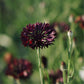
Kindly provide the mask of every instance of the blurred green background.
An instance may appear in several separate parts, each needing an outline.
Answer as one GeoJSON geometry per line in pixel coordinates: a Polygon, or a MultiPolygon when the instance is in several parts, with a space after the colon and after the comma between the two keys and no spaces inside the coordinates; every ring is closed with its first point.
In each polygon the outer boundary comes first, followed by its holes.
{"type": "MultiPolygon", "coordinates": [[[[74,34],[72,35],[77,38],[75,44],[76,46],[73,51],[72,62],[72,64],[74,60],[75,68],[75,74],[70,84],[84,84],[84,79],[81,79],[79,72],[80,71],[82,66],[84,66],[84,37],[83,39],[84,34],[84,30],[82,29],[77,25],[75,27],[75,23],[70,24],[68,20],[70,15],[73,14],[74,16],[74,17],[83,15],[84,13],[84,0],[0,0],[0,84],[14,84],[14,80],[8,77],[4,74],[4,70],[6,66],[6,63],[5,63],[3,58],[5,53],[8,52],[12,53],[14,57],[18,58],[18,59],[22,58],[27,59],[32,62],[33,66],[33,73],[29,79],[25,81],[21,81],[22,83],[23,84],[40,84],[39,74],[38,69],[37,55],[36,50],[32,50],[31,48],[25,48],[22,44],[20,38],[20,34],[24,26],[25,28],[26,24],[32,24],[38,22],[46,22],[50,23],[55,22],[65,22],[69,24],[70,26],[73,24],[74,24],[74,25],[72,29],[74,34]]],[[[41,50],[41,55],[43,55],[47,57],[48,61],[48,70],[54,69],[52,70],[56,71],[59,67],[60,69],[60,65],[61,61],[64,61],[66,64],[67,62],[67,56],[68,58],[67,49],[67,43],[64,39],[65,36],[67,40],[67,38],[67,34],[65,33],[60,33],[58,37],[56,39],[53,45],[48,48],[41,50]]],[[[83,73],[84,75],[84,72],[83,73]]]]}

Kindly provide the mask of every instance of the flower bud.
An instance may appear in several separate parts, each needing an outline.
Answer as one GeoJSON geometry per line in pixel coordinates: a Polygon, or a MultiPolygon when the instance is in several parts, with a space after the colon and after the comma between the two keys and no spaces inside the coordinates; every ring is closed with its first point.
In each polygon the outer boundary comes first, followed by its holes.
{"type": "Polygon", "coordinates": [[[70,15],[69,18],[69,22],[72,23],[73,21],[73,15],[70,15]]]}
{"type": "Polygon", "coordinates": [[[7,64],[11,63],[10,62],[13,58],[12,54],[8,52],[4,54],[4,59],[7,64]]]}
{"type": "Polygon", "coordinates": [[[68,32],[68,36],[69,38],[73,36],[72,30],[71,32],[70,29],[68,32]]]}
{"type": "Polygon", "coordinates": [[[42,65],[44,68],[47,68],[47,58],[44,56],[41,57],[42,65]]]}
{"type": "Polygon", "coordinates": [[[66,66],[65,62],[62,61],[60,67],[60,68],[62,72],[65,68],[66,70],[66,66]]]}

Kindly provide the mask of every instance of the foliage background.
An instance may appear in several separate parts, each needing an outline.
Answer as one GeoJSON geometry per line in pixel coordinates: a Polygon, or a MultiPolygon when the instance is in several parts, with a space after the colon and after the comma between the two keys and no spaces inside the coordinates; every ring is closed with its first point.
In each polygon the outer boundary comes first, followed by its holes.
{"type": "MultiPolygon", "coordinates": [[[[84,0],[0,0],[0,84],[14,84],[14,80],[12,79],[11,79],[4,74],[4,70],[6,66],[6,65],[3,58],[5,52],[9,52],[13,54],[13,56],[17,57],[18,59],[21,58],[27,59],[33,63],[33,71],[34,71],[30,79],[26,80],[27,81],[22,81],[22,84],[40,84],[40,82],[38,70],[37,57],[36,50],[32,50],[30,47],[26,48],[21,44],[20,35],[22,28],[26,26],[26,24],[30,24],[38,22],[47,22],[51,23],[55,21],[60,22],[64,22],[69,23],[68,19],[71,14],[75,15],[74,16],[74,17],[79,16],[84,14],[84,0]]],[[[49,70],[53,69],[55,71],[59,68],[61,61],[65,61],[67,64],[67,54],[66,41],[63,40],[64,35],[67,35],[63,33],[61,34],[59,34],[58,39],[57,37],[54,43],[56,45],[53,45],[48,48],[41,50],[41,55],[45,55],[47,57],[48,61],[48,68],[49,70]]],[[[72,60],[75,60],[75,65],[76,73],[72,81],[71,80],[71,84],[84,84],[84,83],[79,76],[79,71],[84,64],[84,37],[83,39],[84,30],[82,30],[78,25],[71,29],[74,30],[74,37],[76,37],[77,38],[76,43],[76,47],[74,51],[75,52],[73,55],[72,60]],[[83,61],[81,63],[80,59],[81,57],[83,61]]]]}

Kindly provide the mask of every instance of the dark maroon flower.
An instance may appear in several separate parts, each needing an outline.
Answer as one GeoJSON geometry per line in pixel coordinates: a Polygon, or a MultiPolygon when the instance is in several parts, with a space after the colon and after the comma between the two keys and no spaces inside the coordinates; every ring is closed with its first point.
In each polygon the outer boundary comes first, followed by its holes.
{"type": "Polygon", "coordinates": [[[51,23],[51,28],[52,26],[55,30],[56,26],[57,28],[59,23],[57,22],[53,22],[55,23],[51,23]]]}
{"type": "Polygon", "coordinates": [[[84,15],[76,17],[75,23],[78,23],[80,27],[80,28],[84,29],[84,15]]]}
{"type": "Polygon", "coordinates": [[[49,73],[49,77],[51,81],[51,84],[61,84],[59,83],[63,84],[63,73],[60,69],[56,70],[56,72],[55,73],[52,69],[49,73]]]}
{"type": "Polygon", "coordinates": [[[70,29],[69,25],[63,22],[62,22],[58,24],[58,26],[61,32],[67,32],[69,29],[70,31],[70,29]]]}
{"type": "Polygon", "coordinates": [[[63,84],[63,74],[61,70],[59,68],[58,71],[57,69],[55,73],[52,69],[49,73],[49,77],[52,83],[53,84],[57,84],[58,81],[59,83],[63,84]]]}
{"type": "Polygon", "coordinates": [[[59,30],[61,32],[66,32],[70,29],[69,25],[64,22],[53,22],[55,23],[51,24],[51,28],[52,26],[59,34],[59,30]]]}
{"type": "Polygon", "coordinates": [[[58,25],[59,23],[58,22],[54,22],[53,24],[52,22],[50,26],[54,28],[56,31],[58,36],[59,30],[58,25]]]}
{"type": "Polygon", "coordinates": [[[63,74],[61,70],[59,68],[56,72],[56,77],[57,75],[56,81],[60,80],[59,81],[59,82],[63,83],[63,74]]]}
{"type": "Polygon", "coordinates": [[[42,55],[41,60],[44,68],[47,68],[47,59],[44,55],[43,57],[42,55]]]}
{"type": "Polygon", "coordinates": [[[55,28],[53,28],[47,23],[41,24],[43,23],[37,23],[35,24],[30,25],[32,24],[30,24],[25,27],[27,28],[23,28],[23,30],[21,34],[22,45],[23,44],[26,48],[28,46],[32,48],[33,49],[37,48],[40,47],[38,48],[49,47],[47,46],[54,43],[51,42],[53,42],[56,36],[56,31],[53,29],[55,28]]]}
{"type": "Polygon", "coordinates": [[[56,75],[54,71],[52,69],[49,73],[49,77],[51,81],[51,84],[55,84],[57,76],[56,75]]]}
{"type": "Polygon", "coordinates": [[[24,79],[30,77],[30,76],[32,73],[32,64],[28,61],[23,59],[19,59],[18,61],[18,59],[14,59],[13,61],[9,63],[7,68],[6,71],[6,75],[14,77],[16,79],[24,79]]]}

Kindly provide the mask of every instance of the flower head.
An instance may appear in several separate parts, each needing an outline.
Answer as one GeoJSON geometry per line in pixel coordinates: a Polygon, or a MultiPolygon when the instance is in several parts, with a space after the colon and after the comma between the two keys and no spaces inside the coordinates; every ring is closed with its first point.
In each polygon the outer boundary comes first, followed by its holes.
{"type": "Polygon", "coordinates": [[[58,33],[61,32],[66,32],[70,29],[69,25],[64,22],[55,22],[51,24],[51,28],[52,26],[58,33]]]}
{"type": "Polygon", "coordinates": [[[59,27],[61,32],[66,32],[70,29],[69,25],[63,22],[62,22],[58,24],[59,27]]]}
{"type": "Polygon", "coordinates": [[[63,74],[61,70],[60,69],[56,70],[56,72],[55,72],[52,70],[50,71],[49,76],[50,80],[52,80],[52,84],[57,84],[57,82],[63,83],[63,74]]]}
{"type": "Polygon", "coordinates": [[[47,46],[54,43],[51,42],[53,42],[56,36],[56,31],[53,29],[55,28],[53,28],[47,23],[41,24],[43,23],[37,23],[35,24],[30,25],[32,24],[30,24],[25,27],[27,28],[23,28],[23,30],[21,34],[22,45],[23,44],[26,48],[28,46],[32,48],[33,49],[37,48],[40,47],[38,48],[49,47],[47,46]]]}
{"type": "Polygon", "coordinates": [[[30,76],[32,72],[32,64],[28,61],[23,59],[19,59],[18,61],[18,59],[14,59],[13,61],[9,63],[7,68],[6,71],[6,75],[11,76],[16,79],[24,79],[30,77],[30,76]]]}
{"type": "Polygon", "coordinates": [[[56,77],[57,75],[56,83],[59,79],[59,82],[63,83],[63,74],[61,70],[59,68],[56,72],[56,77]]]}
{"type": "Polygon", "coordinates": [[[55,84],[56,80],[57,77],[55,72],[52,70],[49,72],[49,77],[51,81],[52,84],[55,84]]]}
{"type": "Polygon", "coordinates": [[[42,64],[44,68],[47,68],[48,64],[47,63],[47,58],[44,56],[41,57],[42,64]]]}

